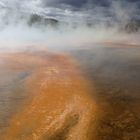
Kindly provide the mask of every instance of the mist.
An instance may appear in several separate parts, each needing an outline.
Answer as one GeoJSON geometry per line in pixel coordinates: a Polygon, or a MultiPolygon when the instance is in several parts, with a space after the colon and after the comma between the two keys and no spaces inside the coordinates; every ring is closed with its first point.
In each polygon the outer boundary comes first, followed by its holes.
{"type": "Polygon", "coordinates": [[[115,42],[139,45],[139,28],[140,24],[139,19],[139,1],[130,2],[132,1],[111,1],[109,0],[105,3],[101,1],[100,3],[95,1],[80,1],[76,3],[73,1],[65,2],[67,1],[59,1],[59,5],[55,0],[53,1],[34,0],[30,1],[25,0],[23,1],[15,0],[9,1],[5,0],[1,0],[0,3],[0,38],[1,50],[24,50],[32,46],[38,46],[54,48],[65,47],[65,48],[78,46],[97,43],[101,42],[115,42]]]}
{"type": "Polygon", "coordinates": [[[0,92],[0,140],[11,140],[20,139],[24,140],[31,139],[41,140],[46,139],[96,140],[127,140],[140,138],[140,116],[140,51],[140,0],[0,0],[0,92]]]}

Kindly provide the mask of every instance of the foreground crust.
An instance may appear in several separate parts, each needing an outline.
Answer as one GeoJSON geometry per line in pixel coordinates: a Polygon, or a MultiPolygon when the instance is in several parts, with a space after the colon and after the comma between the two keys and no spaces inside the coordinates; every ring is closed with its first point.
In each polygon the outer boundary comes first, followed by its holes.
{"type": "Polygon", "coordinates": [[[95,126],[96,114],[96,106],[92,98],[89,94],[90,90],[87,81],[83,78],[82,74],[78,71],[75,63],[72,59],[67,56],[61,55],[47,54],[43,55],[37,54],[26,54],[17,54],[5,55],[3,56],[9,64],[8,68],[9,67],[13,69],[18,72],[21,71],[29,71],[30,73],[24,81],[28,92],[32,95],[32,100],[16,115],[12,119],[4,140],[58,140],[56,139],[63,140],[65,139],[70,140],[93,140],[95,137],[94,130],[95,126]]]}

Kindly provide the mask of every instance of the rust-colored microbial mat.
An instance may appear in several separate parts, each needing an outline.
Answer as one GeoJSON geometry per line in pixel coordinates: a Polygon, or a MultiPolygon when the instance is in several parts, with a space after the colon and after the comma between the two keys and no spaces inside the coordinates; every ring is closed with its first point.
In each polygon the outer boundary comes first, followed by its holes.
{"type": "Polygon", "coordinates": [[[1,59],[3,59],[6,64],[7,69],[17,73],[24,72],[28,73],[24,78],[24,87],[30,98],[24,107],[15,113],[10,121],[10,125],[7,129],[6,133],[4,137],[5,140],[65,140],[63,139],[72,140],[93,140],[95,137],[94,131],[96,119],[96,107],[95,103],[92,98],[89,94],[90,90],[88,83],[83,77],[81,73],[77,69],[76,64],[71,58],[67,56],[61,55],[38,53],[39,54],[30,53],[26,54],[22,53],[16,54],[9,54],[1,55],[1,59]]]}

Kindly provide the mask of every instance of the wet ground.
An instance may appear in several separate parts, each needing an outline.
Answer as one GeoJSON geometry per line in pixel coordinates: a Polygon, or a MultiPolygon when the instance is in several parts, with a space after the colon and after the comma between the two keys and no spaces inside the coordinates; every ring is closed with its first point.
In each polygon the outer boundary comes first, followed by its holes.
{"type": "MultiPolygon", "coordinates": [[[[64,98],[64,104],[58,102],[53,106],[58,106],[58,108],[64,108],[60,111],[55,108],[51,110],[55,110],[61,114],[69,114],[61,117],[56,124],[61,121],[63,125],[59,127],[54,125],[53,131],[55,132],[47,139],[64,139],[68,138],[73,140],[76,137],[70,137],[72,133],[73,136],[82,134],[87,136],[88,130],[91,129],[90,134],[95,135],[97,140],[140,140],[140,46],[131,46],[127,47],[120,44],[115,46],[104,44],[91,46],[80,47],[67,50],[63,52],[69,55],[54,54],[48,53],[32,54],[28,55],[24,54],[4,55],[0,55],[0,74],[1,78],[0,83],[0,133],[3,134],[7,127],[9,129],[7,140],[18,140],[19,135],[24,134],[25,126],[32,125],[36,122],[39,114],[41,119],[38,120],[44,120],[44,114],[34,111],[40,109],[38,110],[45,111],[41,109],[47,104],[38,102],[38,98],[43,97],[41,102],[48,101],[46,94],[42,94],[41,96],[37,96],[40,91],[39,87],[36,85],[40,79],[41,80],[45,81],[42,72],[47,71],[47,78],[51,77],[49,89],[51,103],[47,106],[51,106],[52,102],[56,101],[60,96],[55,96],[56,92],[61,93],[64,98]],[[80,116],[83,116],[84,112],[86,112],[83,121],[82,125],[77,126],[80,116]],[[33,73],[38,76],[30,80],[26,77],[30,77],[33,73]],[[81,99],[72,100],[76,93],[81,99]],[[67,121],[66,116],[70,116],[69,121],[67,121]],[[68,108],[64,107],[69,101],[68,108]],[[31,110],[36,113],[28,114],[31,110]],[[89,93],[93,97],[87,97],[89,93]],[[54,131],[56,127],[60,131],[54,131]],[[68,92],[68,97],[64,96],[68,92]],[[89,109],[92,105],[94,109],[89,109]],[[18,111],[20,115],[15,115],[18,111]],[[11,124],[11,118],[14,118],[11,124]],[[88,101],[90,105],[86,105],[88,101]],[[64,123],[64,122],[73,122],[71,123],[64,123]],[[57,87],[54,89],[54,84],[57,87]],[[63,89],[62,92],[58,90],[63,89]],[[96,124],[94,121],[96,117],[96,124]],[[85,131],[82,130],[84,126],[85,131]],[[59,86],[56,84],[61,83],[59,86]],[[68,89],[74,89],[71,91],[68,89]],[[72,105],[74,101],[74,107],[72,105]],[[74,115],[68,115],[72,113],[74,115]],[[74,92],[74,94],[70,94],[74,92]]],[[[44,131],[41,133],[43,127],[39,127],[40,133],[30,133],[28,138],[26,138],[31,140],[30,134],[37,139],[39,134],[43,135],[44,131]]],[[[94,138],[82,136],[82,139],[86,140],[94,138]]],[[[43,121],[38,121],[38,126],[42,126],[43,121]]],[[[36,125],[31,129],[36,131],[36,125]]],[[[81,140],[81,137],[77,137],[78,140],[81,140]]],[[[42,90],[48,90],[47,88],[42,90]]],[[[22,137],[23,140],[26,137],[22,137]]],[[[54,116],[59,116],[59,114],[54,116]]],[[[44,81],[43,86],[44,88],[44,81]]]]}
{"type": "Polygon", "coordinates": [[[79,140],[93,139],[94,135],[90,132],[94,132],[95,125],[96,107],[95,101],[91,97],[88,93],[90,93],[90,88],[88,85],[88,81],[85,80],[81,73],[77,68],[76,63],[72,58],[66,55],[47,52],[27,53],[9,53],[1,54],[2,66],[1,70],[3,79],[1,79],[1,86],[5,89],[2,91],[1,89],[1,96],[3,97],[3,101],[6,105],[6,109],[3,105],[0,106],[1,110],[1,116],[2,116],[0,120],[3,125],[0,125],[1,129],[1,139],[10,140],[42,140],[73,139],[81,139],[79,140]],[[10,93],[6,92],[10,91],[10,93]]]}
{"type": "Polygon", "coordinates": [[[80,50],[74,51],[73,49],[72,53],[76,59],[80,62],[80,68],[84,71],[86,76],[90,79],[92,85],[96,86],[96,95],[94,94],[97,100],[98,104],[101,108],[100,110],[102,113],[97,129],[98,135],[98,140],[140,140],[140,50],[139,46],[130,46],[128,47],[120,44],[118,45],[107,45],[99,45],[93,48],[84,48],[80,50]]]}

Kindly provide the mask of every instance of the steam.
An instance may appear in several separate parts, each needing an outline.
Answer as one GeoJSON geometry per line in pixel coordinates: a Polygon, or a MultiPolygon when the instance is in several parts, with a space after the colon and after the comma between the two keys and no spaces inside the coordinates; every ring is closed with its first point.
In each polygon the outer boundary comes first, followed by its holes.
{"type": "Polygon", "coordinates": [[[92,1],[88,1],[84,0],[80,3],[72,1],[59,1],[58,5],[58,1],[32,0],[28,1],[28,0],[19,1],[21,0],[0,0],[0,43],[1,48],[6,49],[22,49],[26,46],[36,45],[54,47],[64,47],[79,46],[85,44],[92,44],[98,42],[105,42],[109,41],[114,42],[121,42],[135,44],[140,44],[139,39],[139,32],[130,33],[126,32],[124,27],[130,22],[134,19],[138,21],[140,20],[139,14],[140,12],[139,7],[140,3],[137,1],[133,2],[123,1],[107,1],[103,3],[97,4],[92,1]],[[28,24],[33,21],[31,20],[34,15],[38,17],[34,19],[36,20],[40,19],[34,23],[28,24]],[[19,48],[16,46],[21,46],[25,46],[19,48]],[[14,46],[12,47],[6,47],[8,46],[14,46]]]}

